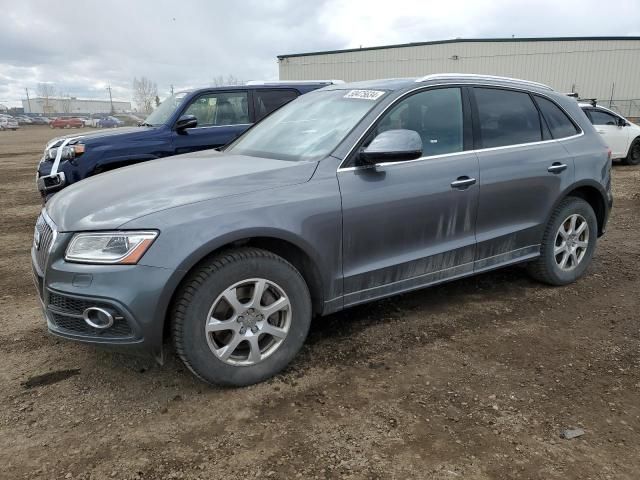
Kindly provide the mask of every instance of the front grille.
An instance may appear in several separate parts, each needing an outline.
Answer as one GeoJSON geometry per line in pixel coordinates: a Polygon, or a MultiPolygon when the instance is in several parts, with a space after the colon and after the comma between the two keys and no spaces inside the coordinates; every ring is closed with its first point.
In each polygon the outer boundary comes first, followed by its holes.
{"type": "Polygon", "coordinates": [[[43,214],[40,214],[36,223],[34,235],[34,243],[36,262],[41,272],[44,272],[49,253],[50,248],[56,233],[45,219],[43,214]]]}
{"type": "Polygon", "coordinates": [[[90,307],[96,307],[107,308],[111,310],[115,310],[112,306],[104,303],[82,299],[75,298],[50,292],[48,304],[49,317],[52,322],[57,328],[74,333],[98,336],[105,338],[116,338],[131,337],[133,332],[128,322],[118,313],[115,315],[114,324],[110,327],[106,329],[97,329],[87,324],[81,316],[84,311],[90,307]]]}

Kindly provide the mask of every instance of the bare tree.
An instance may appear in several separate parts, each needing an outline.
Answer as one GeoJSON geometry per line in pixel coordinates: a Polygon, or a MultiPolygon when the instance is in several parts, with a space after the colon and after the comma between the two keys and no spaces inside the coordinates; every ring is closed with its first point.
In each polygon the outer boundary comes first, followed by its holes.
{"type": "Polygon", "coordinates": [[[245,82],[239,79],[235,75],[229,74],[225,80],[224,76],[220,75],[213,77],[212,82],[212,87],[229,86],[244,85],[245,82]]]}
{"type": "Polygon", "coordinates": [[[44,113],[53,113],[53,108],[50,102],[51,98],[55,96],[55,86],[51,83],[38,83],[36,91],[38,96],[44,99],[44,103],[43,110],[44,113]]]}
{"type": "Polygon", "coordinates": [[[137,77],[133,79],[133,97],[140,110],[146,113],[150,113],[153,109],[153,105],[158,94],[157,88],[157,84],[145,77],[141,77],[138,81],[137,77]]]}
{"type": "Polygon", "coordinates": [[[61,97],[60,102],[61,108],[63,113],[70,113],[71,111],[71,96],[67,93],[63,93],[59,96],[61,97]]]}

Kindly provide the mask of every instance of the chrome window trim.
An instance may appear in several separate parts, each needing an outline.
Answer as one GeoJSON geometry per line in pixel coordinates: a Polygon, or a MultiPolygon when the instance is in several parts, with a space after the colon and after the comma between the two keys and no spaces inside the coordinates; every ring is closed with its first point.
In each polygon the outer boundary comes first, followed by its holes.
{"type": "Polygon", "coordinates": [[[584,135],[584,131],[578,122],[574,119],[572,115],[568,112],[552,98],[545,94],[509,85],[500,85],[477,83],[462,84],[451,82],[418,87],[410,90],[406,92],[390,104],[381,112],[376,117],[349,150],[347,154],[338,167],[337,173],[344,171],[351,171],[370,168],[380,166],[397,165],[437,158],[440,158],[468,153],[474,153],[542,144],[553,142],[559,142],[577,138],[584,135]],[[502,88],[540,96],[545,98],[552,102],[566,114],[578,128],[580,132],[572,136],[558,139],[541,140],[541,141],[487,148],[467,150],[445,154],[426,156],[421,157],[417,159],[397,162],[384,162],[379,164],[347,167],[343,167],[344,164],[352,154],[354,150],[370,130],[370,127],[375,124],[378,120],[392,108],[409,96],[415,92],[443,86],[450,86],[451,88],[476,87],[502,88]]]}
{"type": "Polygon", "coordinates": [[[223,128],[227,127],[244,126],[250,126],[254,124],[250,123],[241,123],[239,124],[218,125],[208,125],[186,129],[186,131],[193,130],[212,128],[223,128]]]}

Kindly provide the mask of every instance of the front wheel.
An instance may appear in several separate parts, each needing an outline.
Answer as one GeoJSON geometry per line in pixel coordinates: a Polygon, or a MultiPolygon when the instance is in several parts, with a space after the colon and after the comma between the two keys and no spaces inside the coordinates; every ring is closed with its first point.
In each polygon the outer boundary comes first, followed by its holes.
{"type": "Polygon", "coordinates": [[[624,163],[628,165],[640,165],[640,138],[636,138],[632,143],[629,150],[627,157],[624,159],[624,163]]]}
{"type": "Polygon", "coordinates": [[[285,368],[299,351],[305,341],[311,321],[311,302],[307,285],[298,270],[281,257],[265,250],[253,248],[242,248],[222,253],[206,261],[191,274],[179,292],[173,308],[173,339],[179,357],[196,376],[208,383],[232,386],[245,386],[266,380],[285,368]]]}
{"type": "Polygon", "coordinates": [[[596,246],[598,229],[597,218],[590,204],[578,197],[566,197],[555,209],[548,223],[544,233],[541,248],[540,257],[529,264],[529,273],[537,280],[553,285],[565,285],[573,282],[583,275],[593,256],[596,246]]]}

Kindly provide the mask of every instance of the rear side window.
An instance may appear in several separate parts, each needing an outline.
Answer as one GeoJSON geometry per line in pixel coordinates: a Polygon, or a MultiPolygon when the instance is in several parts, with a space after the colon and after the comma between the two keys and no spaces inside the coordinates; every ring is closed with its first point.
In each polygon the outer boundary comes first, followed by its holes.
{"type": "Polygon", "coordinates": [[[613,125],[613,126],[617,125],[617,118],[613,115],[603,111],[597,110],[589,110],[592,122],[595,125],[613,125]]]}
{"type": "Polygon", "coordinates": [[[539,113],[530,97],[527,93],[499,89],[481,88],[475,88],[474,92],[478,109],[481,135],[483,148],[487,148],[521,144],[539,141],[542,139],[539,113]]]}
{"type": "Polygon", "coordinates": [[[270,113],[296,98],[299,94],[294,90],[275,89],[271,90],[256,90],[254,93],[254,102],[256,122],[260,120],[270,113]]]}
{"type": "Polygon", "coordinates": [[[566,114],[553,102],[543,97],[536,96],[535,99],[546,122],[554,138],[563,138],[575,135],[580,132],[566,114]]]}

